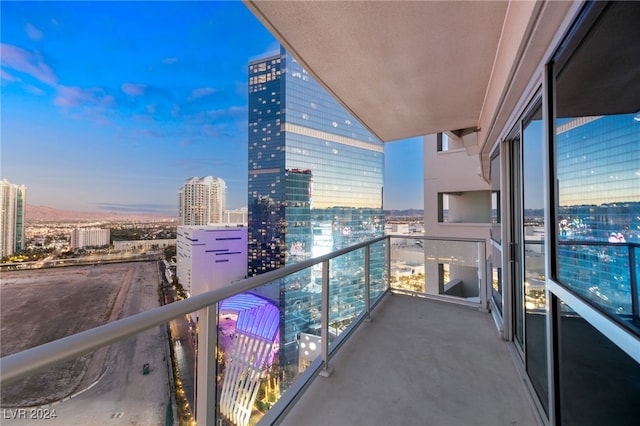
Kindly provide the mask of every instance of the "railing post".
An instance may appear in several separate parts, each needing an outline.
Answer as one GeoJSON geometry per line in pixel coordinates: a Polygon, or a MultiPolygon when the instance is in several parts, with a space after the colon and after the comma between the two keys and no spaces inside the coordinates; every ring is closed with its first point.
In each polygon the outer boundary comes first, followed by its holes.
{"type": "Polygon", "coordinates": [[[198,335],[196,361],[196,402],[195,413],[197,423],[203,425],[215,425],[217,414],[217,382],[216,378],[217,372],[217,354],[216,352],[218,335],[217,330],[218,323],[217,318],[218,304],[216,303],[198,311],[199,318],[198,323],[198,335]]]}
{"type": "Polygon", "coordinates": [[[365,247],[365,256],[364,260],[365,264],[364,266],[365,286],[364,291],[365,289],[365,321],[371,321],[372,319],[370,315],[370,306],[371,308],[370,298],[370,244],[365,247]]]}
{"type": "Polygon", "coordinates": [[[489,296],[489,289],[487,264],[486,251],[486,242],[478,242],[478,271],[480,282],[479,292],[480,296],[480,311],[485,312],[489,312],[489,304],[488,300],[489,296]]]}
{"type": "Polygon", "coordinates": [[[329,260],[322,261],[322,293],[321,316],[321,338],[322,352],[321,352],[323,367],[319,374],[321,377],[328,377],[333,373],[333,369],[329,365],[328,361],[329,349],[329,260]]]}
{"type": "Polygon", "coordinates": [[[630,287],[631,297],[632,317],[635,321],[640,318],[640,305],[638,286],[638,277],[636,273],[638,269],[634,266],[637,265],[636,251],[634,245],[628,244],[629,256],[629,267],[630,287]]]}
{"type": "MultiPolygon", "coordinates": [[[[392,237],[388,236],[386,242],[385,252],[386,274],[386,278],[387,282],[388,290],[391,290],[391,238],[392,237]]],[[[393,295],[393,292],[389,291],[389,294],[393,295]]]]}

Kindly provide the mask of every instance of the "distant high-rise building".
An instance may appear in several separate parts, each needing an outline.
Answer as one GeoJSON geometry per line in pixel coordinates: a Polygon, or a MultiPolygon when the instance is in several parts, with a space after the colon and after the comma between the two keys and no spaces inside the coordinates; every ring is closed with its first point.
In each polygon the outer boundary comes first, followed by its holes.
{"type": "Polygon", "coordinates": [[[178,192],[179,210],[179,225],[203,226],[212,223],[224,223],[225,219],[226,197],[226,184],[223,179],[208,176],[203,178],[197,177],[193,177],[187,180],[178,192]]]}
{"type": "Polygon", "coordinates": [[[26,204],[26,186],[13,184],[4,179],[0,183],[0,257],[8,256],[22,250],[24,247],[25,233],[24,224],[26,204]]]}
{"type": "Polygon", "coordinates": [[[87,247],[100,247],[109,245],[110,241],[110,229],[106,228],[76,228],[71,232],[70,239],[70,245],[72,249],[77,249],[87,247]]]}
{"type": "MultiPolygon", "coordinates": [[[[382,208],[384,153],[383,144],[354,118],[324,89],[282,47],[280,53],[249,62],[248,190],[249,228],[248,275],[256,275],[296,262],[328,253],[384,234],[384,214],[382,208]]],[[[301,332],[312,330],[319,325],[319,270],[305,270],[257,292],[279,306],[282,317],[280,324],[280,364],[298,368],[297,341],[301,332]]],[[[359,288],[363,271],[351,270],[362,262],[353,258],[364,254],[356,252],[332,262],[332,268],[340,278],[332,282],[334,299],[332,322],[346,321],[360,311],[363,301],[359,288]]]]}

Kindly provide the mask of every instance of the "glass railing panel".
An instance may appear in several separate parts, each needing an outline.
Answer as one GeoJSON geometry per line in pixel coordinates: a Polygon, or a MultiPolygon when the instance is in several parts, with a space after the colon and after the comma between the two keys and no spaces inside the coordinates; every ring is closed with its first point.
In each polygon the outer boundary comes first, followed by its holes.
{"type": "Polygon", "coordinates": [[[389,239],[391,255],[390,264],[390,288],[406,292],[423,294],[425,291],[425,256],[424,239],[399,238],[393,237],[389,239]]]}
{"type": "Polygon", "coordinates": [[[369,265],[370,271],[370,302],[372,306],[384,293],[388,289],[389,285],[387,277],[388,263],[388,259],[386,259],[386,249],[388,244],[388,240],[384,240],[370,245],[370,261],[369,265]]]}
{"type": "Polygon", "coordinates": [[[351,324],[365,309],[365,247],[342,255],[330,260],[329,265],[329,289],[328,306],[330,343],[344,332],[351,324]]]}
{"type": "Polygon", "coordinates": [[[218,369],[219,421],[223,424],[243,425],[256,423],[271,408],[298,377],[321,353],[320,325],[321,319],[321,265],[317,265],[262,286],[252,291],[223,300],[219,305],[218,332],[218,369]]]}
{"type": "MultiPolygon", "coordinates": [[[[607,313],[624,321],[628,321],[632,318],[633,306],[631,280],[630,252],[631,248],[628,244],[590,243],[579,241],[561,241],[558,250],[558,269],[560,282],[570,288],[577,294],[607,313]]],[[[637,269],[637,264],[632,267],[637,269]]]]}
{"type": "Polygon", "coordinates": [[[453,297],[480,304],[480,287],[484,270],[480,261],[483,251],[480,242],[422,238],[418,239],[394,237],[391,241],[391,285],[392,289],[408,293],[434,295],[453,297]]]}
{"type": "MultiPolygon", "coordinates": [[[[135,323],[143,327],[156,314],[158,324],[132,336],[136,326],[119,321],[119,326],[107,332],[104,328],[71,344],[75,352],[84,344],[99,346],[109,336],[122,336],[120,341],[46,371],[47,377],[39,375],[16,382],[2,383],[2,406],[13,409],[5,415],[21,420],[30,415],[47,417],[51,424],[84,424],[78,416],[86,416],[88,406],[96,423],[135,423],[137,416],[145,416],[139,423],[170,424],[175,417],[182,424],[193,424],[196,404],[196,387],[201,385],[216,402],[216,423],[245,425],[257,423],[287,391],[294,396],[304,380],[311,379],[312,370],[319,367],[323,344],[321,337],[323,262],[314,265],[221,301],[212,295],[209,307],[201,307],[202,294],[181,302],[185,307],[180,309],[166,291],[171,287],[161,279],[160,286],[164,291],[161,303],[176,307],[173,320],[168,314],[170,307],[145,312],[135,323]],[[198,369],[197,356],[210,350],[216,367],[211,384],[198,369]],[[34,396],[38,401],[17,401],[32,393],[25,386],[34,388],[48,384],[66,389],[55,390],[54,396],[34,396]],[[54,412],[35,411],[32,415],[24,404],[48,404],[60,401],[54,412]]],[[[366,311],[365,247],[328,260],[330,289],[328,314],[331,334],[329,340],[342,332],[366,311]]],[[[2,356],[17,353],[42,342],[19,346],[29,334],[29,323],[7,308],[3,300],[2,356]]],[[[386,241],[381,241],[370,247],[369,266],[372,302],[386,291],[387,279],[386,241]]],[[[59,322],[47,321],[52,330],[62,324],[71,326],[64,336],[80,331],[66,313],[59,322]]],[[[157,303],[156,286],[148,286],[150,299],[144,302],[145,306],[157,303]]],[[[61,357],[65,350],[50,348],[49,358],[61,357]]],[[[134,298],[123,303],[128,313],[134,312],[129,304],[142,301],[134,298]]],[[[96,327],[86,323],[87,315],[81,314],[85,321],[81,329],[96,327]]],[[[52,340],[63,336],[44,333],[52,340]]],[[[2,359],[13,365],[21,363],[2,359]]]]}

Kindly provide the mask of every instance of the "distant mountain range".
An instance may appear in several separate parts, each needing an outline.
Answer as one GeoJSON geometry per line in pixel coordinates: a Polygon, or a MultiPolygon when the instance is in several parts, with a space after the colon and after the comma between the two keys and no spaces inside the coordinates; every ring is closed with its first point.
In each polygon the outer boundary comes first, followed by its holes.
{"type": "Polygon", "coordinates": [[[386,217],[411,217],[418,216],[422,217],[424,214],[424,210],[422,209],[415,209],[397,210],[394,209],[390,210],[385,210],[384,212],[386,217]]]}
{"type": "Polygon", "coordinates": [[[146,214],[129,214],[113,212],[81,212],[58,209],[44,206],[39,206],[27,205],[25,219],[26,223],[41,222],[87,222],[104,221],[115,222],[138,221],[159,221],[176,220],[174,216],[146,214]]]}
{"type": "MultiPolygon", "coordinates": [[[[103,221],[114,222],[137,221],[160,221],[177,220],[176,216],[147,214],[133,214],[113,212],[82,212],[59,209],[45,206],[41,206],[27,205],[25,220],[27,223],[40,222],[88,222],[103,221]]],[[[386,217],[422,217],[425,212],[421,209],[416,209],[396,210],[384,210],[386,217]]]]}

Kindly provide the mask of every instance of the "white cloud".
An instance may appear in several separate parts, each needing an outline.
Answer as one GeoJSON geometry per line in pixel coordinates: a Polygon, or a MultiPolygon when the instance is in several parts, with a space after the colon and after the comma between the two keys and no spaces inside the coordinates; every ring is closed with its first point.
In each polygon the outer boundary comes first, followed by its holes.
{"type": "Polygon", "coordinates": [[[125,93],[131,96],[139,96],[144,95],[144,91],[146,87],[147,86],[143,84],[125,83],[121,85],[121,90],[125,93]]]}
{"type": "Polygon", "coordinates": [[[0,58],[2,66],[12,69],[19,72],[28,74],[42,82],[53,86],[56,82],[57,78],[52,69],[46,64],[38,54],[31,52],[9,44],[0,44],[2,54],[0,58]]]}
{"type": "Polygon", "coordinates": [[[208,87],[206,88],[198,88],[193,90],[189,99],[195,99],[203,97],[208,96],[216,92],[213,88],[208,87]]]}
{"type": "Polygon", "coordinates": [[[26,32],[29,37],[33,40],[38,41],[42,39],[43,37],[43,33],[37,28],[31,24],[27,22],[25,29],[26,32]]]}
{"type": "Polygon", "coordinates": [[[23,87],[25,88],[24,89],[30,93],[40,96],[44,95],[46,93],[41,88],[31,85],[27,85],[23,87]]]}
{"type": "Polygon", "coordinates": [[[1,79],[13,82],[18,82],[22,80],[10,74],[3,69],[0,69],[0,77],[1,79]]]}

